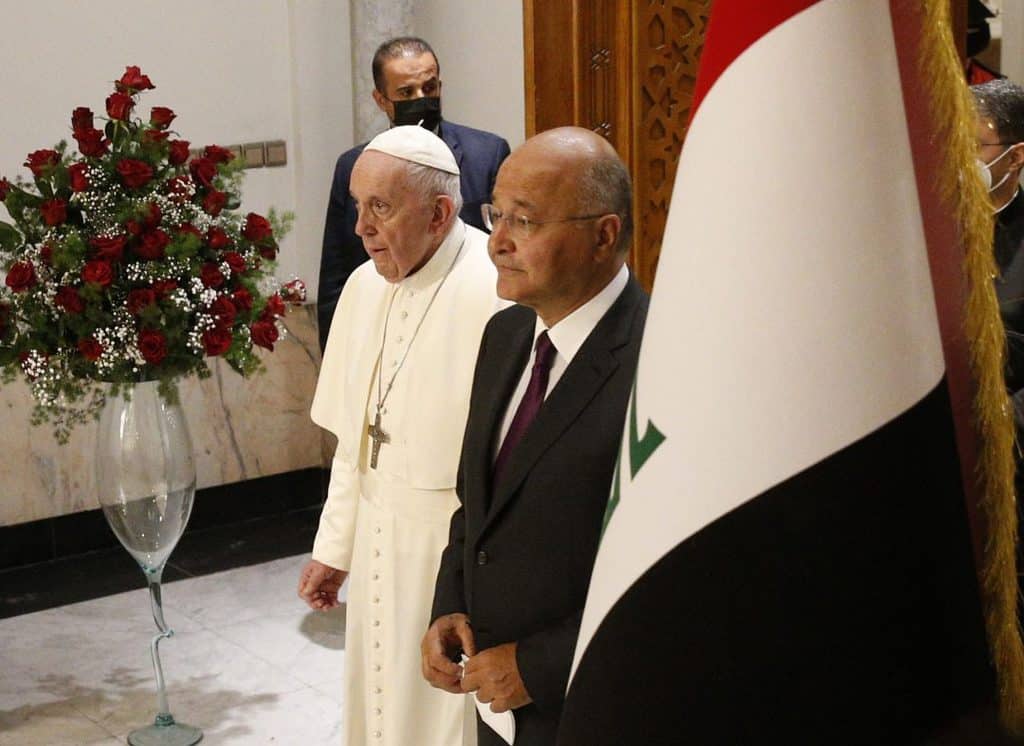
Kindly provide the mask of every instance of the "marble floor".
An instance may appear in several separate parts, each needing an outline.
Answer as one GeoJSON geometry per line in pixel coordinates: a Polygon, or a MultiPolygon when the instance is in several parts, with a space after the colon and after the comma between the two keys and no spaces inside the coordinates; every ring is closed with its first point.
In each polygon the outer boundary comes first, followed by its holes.
{"type": "MultiPolygon", "coordinates": [[[[345,604],[328,613],[312,613],[294,594],[299,571],[308,556],[294,556],[222,572],[170,582],[164,586],[165,617],[176,635],[160,644],[171,712],[181,721],[201,727],[206,734],[202,744],[310,746],[340,743],[340,707],[344,652],[345,604]]],[[[155,691],[148,647],[154,629],[146,590],[140,589],[0,620],[0,746],[81,746],[125,744],[128,731],[151,722],[155,711],[155,691]]]]}

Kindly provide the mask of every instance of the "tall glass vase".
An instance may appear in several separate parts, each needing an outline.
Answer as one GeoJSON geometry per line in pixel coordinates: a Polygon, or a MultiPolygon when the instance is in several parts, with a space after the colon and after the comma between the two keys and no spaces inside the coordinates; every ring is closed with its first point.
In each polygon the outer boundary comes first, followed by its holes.
{"type": "Polygon", "coordinates": [[[96,469],[99,497],[105,517],[120,542],[138,563],[147,579],[154,621],[159,631],[150,644],[151,654],[156,680],[158,710],[154,724],[129,733],[128,742],[134,746],[190,746],[202,740],[202,730],[176,722],[169,710],[158,648],[160,641],[174,634],[165,623],[161,598],[161,576],[167,560],[182,535],[192,509],[196,480],[191,440],[180,403],[167,401],[158,391],[158,381],[135,384],[108,398],[102,413],[97,434],[96,469]]]}

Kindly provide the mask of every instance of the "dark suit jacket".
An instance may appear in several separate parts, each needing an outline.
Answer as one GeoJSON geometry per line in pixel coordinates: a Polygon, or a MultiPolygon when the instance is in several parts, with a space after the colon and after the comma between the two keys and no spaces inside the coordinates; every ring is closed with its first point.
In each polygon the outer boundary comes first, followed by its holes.
{"type": "MultiPolygon", "coordinates": [[[[531,354],[536,314],[522,305],[497,313],[485,329],[477,362],[462,453],[458,489],[461,506],[452,517],[449,545],[442,554],[431,619],[458,611],[469,615],[479,650],[517,640],[517,663],[533,703],[517,710],[517,746],[553,745],[621,438],[649,299],[633,278],[578,351],[505,466],[500,483],[492,491],[491,478],[494,447],[510,397],[531,354]]],[[[480,746],[503,743],[487,726],[479,725],[480,746]]]]}
{"type": "MultiPolygon", "coordinates": [[[[326,218],[319,275],[318,314],[320,345],[323,352],[334,311],[343,286],[354,269],[367,260],[362,241],[355,233],[356,208],[348,190],[352,169],[367,143],[363,143],[342,154],[337,161],[333,178],[326,218]]],[[[461,191],[464,203],[460,216],[465,223],[483,229],[480,205],[490,201],[498,168],[510,151],[507,141],[493,134],[442,120],[440,127],[440,136],[452,150],[460,169],[461,191]]]]}

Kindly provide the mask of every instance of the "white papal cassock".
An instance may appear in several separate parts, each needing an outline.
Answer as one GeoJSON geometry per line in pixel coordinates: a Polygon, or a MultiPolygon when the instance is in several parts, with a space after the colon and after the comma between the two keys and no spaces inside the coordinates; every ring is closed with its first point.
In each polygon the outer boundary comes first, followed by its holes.
{"type": "MultiPolygon", "coordinates": [[[[496,272],[487,254],[487,235],[457,219],[445,240],[423,268],[396,284],[387,283],[367,261],[353,273],[343,289],[332,324],[312,408],[312,420],[338,437],[328,493],[313,550],[313,558],[332,567],[349,571],[343,728],[347,746],[460,746],[467,699],[430,687],[421,676],[419,644],[427,628],[440,554],[447,543],[449,520],[458,503],[454,490],[475,362],[484,325],[497,307],[496,272]],[[391,441],[381,446],[376,470],[369,467],[371,444],[366,431],[377,409],[377,368],[389,301],[392,305],[381,362],[383,390],[397,368],[397,375],[383,409],[381,424],[391,441]],[[435,300],[423,318],[433,293],[443,281],[435,300]],[[410,348],[410,342],[421,318],[423,322],[410,348]]],[[[471,720],[465,734],[468,742],[475,742],[475,722],[471,720]]]]}

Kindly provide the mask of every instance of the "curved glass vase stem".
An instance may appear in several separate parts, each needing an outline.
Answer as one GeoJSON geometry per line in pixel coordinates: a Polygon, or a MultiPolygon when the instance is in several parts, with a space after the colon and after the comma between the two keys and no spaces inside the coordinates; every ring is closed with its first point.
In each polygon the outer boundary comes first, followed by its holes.
{"type": "Polygon", "coordinates": [[[150,647],[157,688],[157,700],[158,710],[153,725],[133,731],[128,735],[128,743],[132,746],[191,746],[202,740],[203,734],[199,728],[176,722],[169,709],[163,672],[159,654],[159,644],[161,640],[172,637],[175,632],[166,624],[163,613],[161,589],[162,568],[156,571],[146,570],[153,619],[159,631],[152,639],[150,647]]]}
{"type": "Polygon", "coordinates": [[[163,615],[161,591],[161,571],[151,575],[147,572],[147,577],[153,617],[159,632],[151,641],[151,654],[156,680],[157,690],[158,710],[156,718],[156,725],[169,725],[175,722],[170,712],[166,694],[165,682],[159,655],[159,644],[161,640],[172,637],[174,633],[167,625],[163,615]]]}

